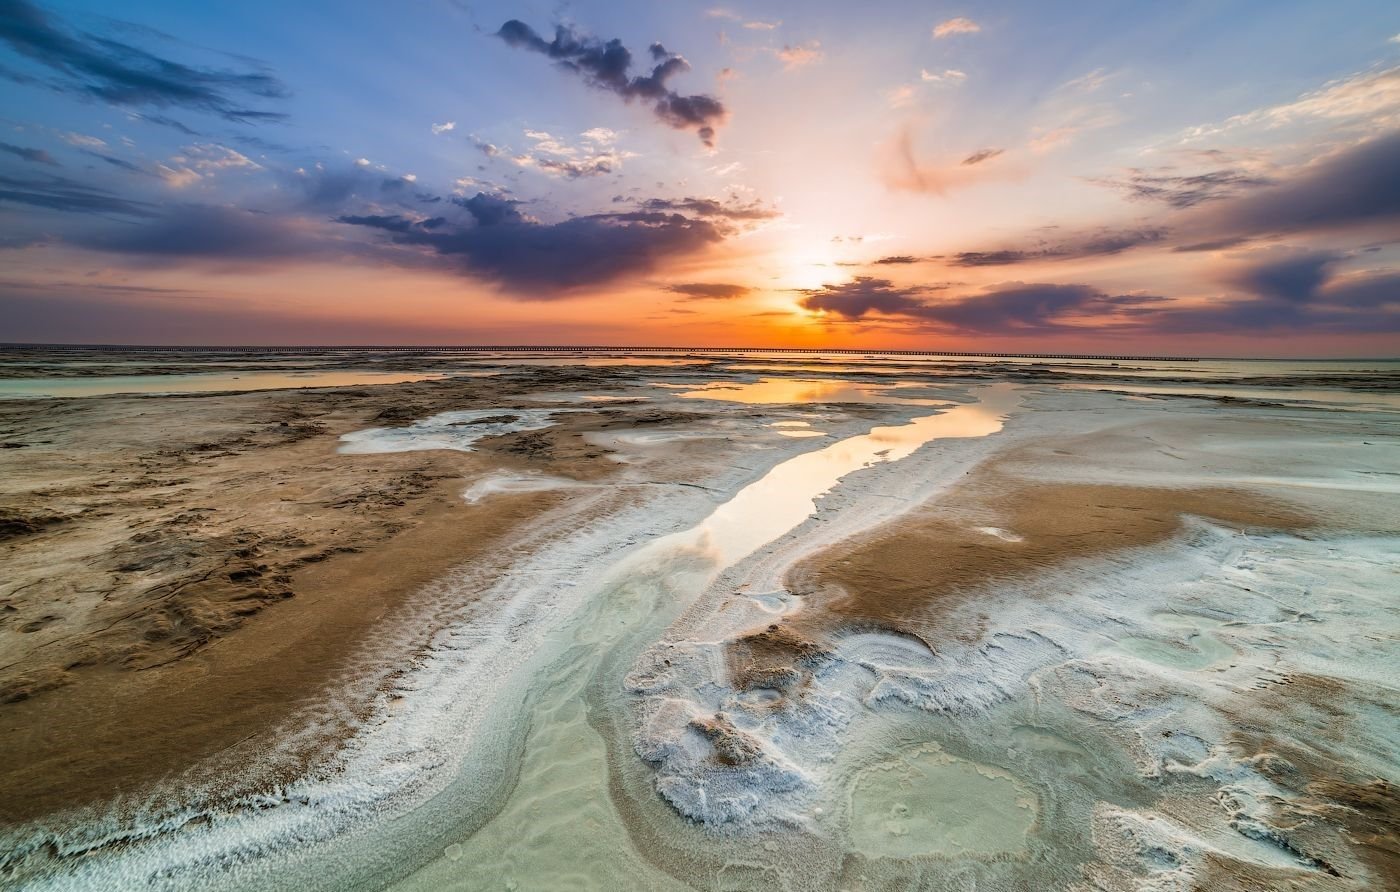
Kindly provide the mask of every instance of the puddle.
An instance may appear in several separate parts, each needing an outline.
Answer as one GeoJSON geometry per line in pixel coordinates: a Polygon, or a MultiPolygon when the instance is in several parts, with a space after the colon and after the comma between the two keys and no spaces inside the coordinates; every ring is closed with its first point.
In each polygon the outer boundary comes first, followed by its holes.
{"type": "Polygon", "coordinates": [[[317,387],[333,387],[396,384],[445,378],[441,373],[338,372],[336,371],[299,373],[254,372],[175,375],[143,375],[100,377],[15,379],[0,381],[0,399],[25,398],[74,398],[118,394],[157,394],[240,391],[317,387]]]}
{"type": "Polygon", "coordinates": [[[787,379],[765,378],[753,383],[714,382],[679,394],[682,398],[719,400],[755,404],[832,403],[855,403],[936,406],[949,404],[947,400],[917,398],[899,395],[891,391],[911,388],[867,384],[833,379],[787,379]]]}
{"type": "Polygon", "coordinates": [[[954,757],[932,743],[899,753],[860,772],[852,788],[850,838],[853,849],[866,856],[897,858],[928,856],[993,856],[1022,850],[1037,814],[1037,798],[1012,775],[1002,769],[954,757]]]}
{"type": "Polygon", "coordinates": [[[472,444],[483,438],[521,431],[542,429],[553,425],[553,416],[561,410],[547,409],[528,409],[512,410],[492,409],[448,412],[438,414],[400,428],[375,428],[343,434],[338,451],[343,454],[368,454],[442,449],[472,452],[472,444]]]}

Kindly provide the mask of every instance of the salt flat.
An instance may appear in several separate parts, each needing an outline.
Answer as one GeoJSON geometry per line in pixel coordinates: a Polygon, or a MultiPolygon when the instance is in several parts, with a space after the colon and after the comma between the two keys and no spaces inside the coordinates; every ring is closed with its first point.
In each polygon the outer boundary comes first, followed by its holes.
{"type": "MultiPolygon", "coordinates": [[[[907,366],[845,360],[824,376],[780,357],[619,357],[609,363],[496,364],[487,356],[395,360],[424,381],[305,390],[0,402],[5,450],[6,587],[4,735],[19,764],[4,780],[6,880],[24,888],[970,888],[1373,888],[1395,869],[1396,696],[1399,416],[1351,396],[1394,385],[1395,371],[1293,370],[1308,401],[1204,399],[1153,391],[1141,369],[975,362],[907,366]]],[[[1248,390],[1248,367],[1201,370],[1200,382],[1248,390]]]]}

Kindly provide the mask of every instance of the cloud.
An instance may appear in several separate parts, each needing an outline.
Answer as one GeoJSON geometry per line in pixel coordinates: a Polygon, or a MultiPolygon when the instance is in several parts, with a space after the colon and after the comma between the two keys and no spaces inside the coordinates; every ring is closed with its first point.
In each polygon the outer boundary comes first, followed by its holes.
{"type": "Polygon", "coordinates": [[[847,283],[823,286],[819,289],[807,289],[799,302],[801,306],[811,311],[832,313],[848,319],[858,319],[869,314],[918,316],[927,308],[921,297],[923,290],[898,288],[890,280],[864,276],[847,283]]]}
{"type": "Polygon", "coordinates": [[[727,110],[717,98],[701,94],[685,96],[670,89],[667,83],[674,76],[690,69],[690,65],[682,56],[669,52],[659,43],[650,44],[649,52],[653,66],[650,73],[631,77],[632,53],[617,39],[605,41],[579,34],[566,25],[557,26],[553,40],[548,42],[526,24],[517,20],[508,20],[496,34],[511,46],[541,53],[556,61],[560,68],[579,77],[589,86],[611,92],[629,102],[635,99],[651,103],[654,115],[670,127],[681,130],[694,130],[705,145],[713,147],[716,129],[727,118],[727,110]]]}
{"type": "Polygon", "coordinates": [[[433,135],[437,135],[454,130],[456,125],[454,121],[449,121],[442,123],[432,123],[430,129],[433,135]]]}
{"type": "Polygon", "coordinates": [[[755,221],[776,218],[780,213],[757,202],[752,202],[745,204],[732,201],[726,202],[717,199],[688,197],[680,199],[670,199],[654,198],[642,201],[639,205],[640,209],[653,212],[676,211],[689,213],[702,218],[716,218],[734,221],[755,221]]]}
{"type": "Polygon", "coordinates": [[[1400,217],[1400,134],[1399,130],[1355,144],[1301,167],[1276,172],[1269,178],[1234,169],[1182,176],[1133,172],[1125,179],[1095,181],[1167,205],[1168,215],[1156,225],[1138,225],[1068,235],[1055,242],[959,253],[949,260],[955,266],[992,266],[1115,254],[1140,247],[1166,247],[1178,252],[1217,250],[1267,238],[1361,230],[1387,243],[1396,241],[1400,217]]]}
{"type": "Polygon", "coordinates": [[[185,147],[180,154],[171,157],[171,163],[185,165],[199,171],[210,173],[226,170],[239,170],[252,171],[262,169],[260,165],[236,150],[215,143],[198,143],[185,147]]]}
{"type": "Polygon", "coordinates": [[[1182,231],[1194,237],[1252,236],[1325,231],[1365,225],[1393,225],[1400,222],[1400,129],[1346,148],[1280,177],[1276,185],[1255,189],[1235,199],[1213,203],[1182,223],[1182,231]]]}
{"type": "Polygon", "coordinates": [[[952,266],[967,267],[1002,266],[1033,262],[1113,255],[1137,247],[1161,243],[1167,238],[1168,232],[1165,228],[1107,228],[1100,230],[1077,234],[1054,244],[1039,243],[1033,246],[984,251],[963,252],[953,255],[948,261],[952,266]]]}
{"type": "Polygon", "coordinates": [[[512,155],[510,160],[520,167],[531,167],[551,175],[567,177],[571,179],[614,173],[621,168],[625,159],[635,157],[635,153],[622,151],[610,145],[617,137],[616,133],[605,128],[595,128],[583,134],[584,146],[572,146],[546,132],[525,130],[526,137],[534,141],[533,151],[512,155]]]}
{"type": "Polygon", "coordinates": [[[1400,332],[1400,271],[1374,270],[1344,275],[1338,268],[1351,258],[1340,252],[1278,247],[1247,252],[1237,257],[1237,265],[1221,278],[1233,295],[1194,305],[1177,305],[1142,320],[1151,330],[1167,333],[1189,333],[1295,331],[1343,333],[1400,332]]]}
{"type": "Polygon", "coordinates": [[[770,31],[780,27],[782,21],[765,21],[757,20],[755,21],[749,21],[744,23],[743,27],[749,30],[770,31]]]}
{"type": "Polygon", "coordinates": [[[946,69],[940,73],[932,72],[927,69],[921,69],[920,74],[921,80],[926,83],[941,83],[955,85],[963,83],[967,77],[966,73],[955,69],[946,69]]]}
{"type": "Polygon", "coordinates": [[[915,90],[914,86],[905,84],[891,89],[886,92],[886,99],[890,106],[894,108],[900,108],[905,107],[912,103],[915,97],[915,90]]]}
{"type": "Polygon", "coordinates": [[[691,299],[731,299],[741,297],[750,293],[752,289],[741,285],[717,283],[685,283],[683,284],[674,284],[666,286],[666,290],[673,293],[680,294],[691,299]]]}
{"type": "Polygon", "coordinates": [[[1005,150],[998,148],[987,148],[976,151],[965,158],[959,163],[964,166],[970,166],[980,164],[997,157],[1003,154],[1005,150]]]}
{"type": "Polygon", "coordinates": [[[1103,68],[1098,68],[1063,84],[1063,89],[1086,93],[1096,92],[1114,75],[1103,68]]]}
{"type": "Polygon", "coordinates": [[[63,212],[114,215],[143,218],[155,216],[156,212],[153,206],[144,202],[124,198],[103,190],[57,176],[47,176],[35,178],[14,177],[0,174],[0,204],[16,204],[63,212]]]}
{"type": "Polygon", "coordinates": [[[824,55],[819,41],[811,40],[799,45],[786,45],[782,48],[774,52],[786,69],[791,70],[815,63],[823,59],[824,55]]]}
{"type": "Polygon", "coordinates": [[[910,255],[892,255],[879,258],[873,262],[878,265],[904,265],[922,262],[921,258],[910,255]]]}
{"type": "Polygon", "coordinates": [[[61,166],[46,150],[18,146],[0,141],[0,152],[11,154],[29,162],[57,166],[61,166]]]}
{"type": "Polygon", "coordinates": [[[902,288],[885,279],[860,277],[851,282],[807,291],[799,303],[809,310],[827,312],[853,322],[871,315],[903,317],[937,329],[972,334],[993,334],[1003,336],[1044,335],[1084,330],[1075,323],[1096,318],[1101,325],[1106,317],[1124,310],[1156,304],[1167,299],[1153,295],[1110,295],[1097,288],[1085,284],[1002,283],[975,294],[933,299],[931,288],[902,288]]]}
{"type": "Polygon", "coordinates": [[[882,175],[888,187],[906,191],[941,194],[985,180],[1014,175],[1020,171],[1016,165],[1007,165],[1002,160],[1005,150],[995,149],[980,150],[958,160],[937,161],[931,162],[920,159],[916,154],[910,129],[906,127],[885,147],[881,167],[882,175]]]}
{"type": "Polygon", "coordinates": [[[108,145],[105,141],[97,137],[74,132],[61,133],[61,138],[69,144],[81,148],[104,148],[108,145]]]}
{"type": "Polygon", "coordinates": [[[611,282],[623,277],[651,271],[673,257],[693,253],[722,240],[726,231],[719,223],[678,214],[641,211],[575,217],[556,223],[541,223],[522,216],[517,201],[480,192],[472,197],[453,200],[471,216],[466,221],[415,220],[399,216],[383,217],[341,216],[338,222],[369,227],[388,233],[395,244],[424,248],[459,265],[461,272],[503,285],[520,298],[546,300],[566,297],[570,291],[611,282]]]}
{"type": "Polygon", "coordinates": [[[1230,118],[1221,126],[1206,126],[1193,129],[1189,135],[1195,137],[1213,134],[1232,128],[1260,125],[1273,128],[1308,120],[1363,119],[1370,128],[1383,129],[1400,124],[1400,65],[1389,68],[1374,69],[1329,82],[1318,89],[1304,94],[1294,101],[1260,109],[1230,118]]]}
{"type": "Polygon", "coordinates": [[[102,153],[89,151],[85,153],[110,165],[129,172],[147,174],[147,171],[135,163],[116,157],[103,154],[102,153]]]}
{"type": "Polygon", "coordinates": [[[1237,195],[1245,189],[1273,184],[1274,180],[1237,168],[1220,169],[1193,174],[1179,174],[1170,172],[1172,168],[1161,168],[1154,172],[1138,168],[1130,168],[1123,177],[1090,178],[1088,181],[1122,192],[1130,199],[1156,201],[1177,208],[1184,208],[1237,195]]]}
{"type": "Polygon", "coordinates": [[[933,28],[932,35],[935,39],[940,39],[954,35],[979,33],[982,27],[971,19],[964,17],[956,17],[941,22],[933,28]]]}
{"type": "MultiPolygon", "coordinates": [[[[75,33],[51,21],[43,11],[26,0],[6,0],[0,7],[0,38],[17,53],[52,70],[53,79],[45,83],[56,91],[72,93],[127,107],[181,107],[212,114],[241,123],[282,119],[283,114],[247,108],[238,96],[275,99],[288,95],[284,85],[270,73],[261,70],[227,71],[188,66],[112,39],[75,33]]],[[[5,73],[13,81],[17,76],[5,73]]]]}
{"type": "Polygon", "coordinates": [[[1277,248],[1246,253],[1222,280],[1232,293],[1210,299],[1177,300],[1154,294],[1111,294],[1090,284],[1005,282],[973,293],[946,296],[928,287],[898,287],[889,280],[863,277],[852,282],[805,291],[801,305],[853,323],[870,317],[893,317],[933,329],[964,334],[1008,336],[1044,336],[1070,334],[1248,334],[1269,331],[1351,333],[1400,331],[1400,271],[1370,270],[1346,275],[1338,270],[1351,256],[1338,252],[1277,248]]]}
{"type": "Polygon", "coordinates": [[[70,243],[87,249],[127,255],[138,255],[174,262],[188,258],[239,261],[264,261],[308,258],[323,251],[306,221],[230,207],[191,204],[174,206],[145,225],[94,230],[68,238],[70,243]]]}
{"type": "Polygon", "coordinates": [[[1331,270],[1344,258],[1339,253],[1328,251],[1291,251],[1286,249],[1258,252],[1266,259],[1251,264],[1226,280],[1254,295],[1269,301],[1303,302],[1316,296],[1321,285],[1331,278],[1331,270]]]}

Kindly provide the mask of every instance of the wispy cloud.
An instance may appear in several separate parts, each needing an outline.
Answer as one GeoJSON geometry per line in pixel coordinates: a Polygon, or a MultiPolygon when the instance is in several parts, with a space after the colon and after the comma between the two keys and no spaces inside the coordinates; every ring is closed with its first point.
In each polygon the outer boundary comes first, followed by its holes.
{"type": "Polygon", "coordinates": [[[1212,136],[1234,129],[1255,126],[1274,128],[1307,121],[1357,120],[1373,131],[1400,125],[1400,66],[1374,69],[1333,81],[1292,101],[1258,109],[1229,118],[1224,123],[1196,126],[1186,133],[1188,140],[1212,136]]]}
{"type": "Polygon", "coordinates": [[[965,72],[954,69],[946,69],[941,72],[934,72],[927,69],[921,69],[920,78],[924,83],[939,83],[956,85],[964,82],[967,77],[965,72]]]}
{"type": "Polygon", "coordinates": [[[746,286],[722,283],[683,283],[665,286],[667,291],[681,295],[689,299],[731,299],[741,297],[750,293],[752,289],[746,286]]]}
{"type": "Polygon", "coordinates": [[[820,61],[825,57],[819,40],[811,40],[804,43],[795,45],[786,45],[780,49],[774,51],[778,59],[783,63],[785,68],[790,70],[806,66],[820,61]]]}
{"type": "MultiPolygon", "coordinates": [[[[26,0],[7,0],[0,9],[0,40],[8,44],[14,51],[52,70],[53,79],[47,82],[54,89],[95,98],[117,106],[166,108],[179,107],[213,114],[230,121],[247,122],[282,119],[285,114],[248,108],[238,97],[245,96],[261,99],[278,99],[288,95],[285,86],[266,70],[227,71],[189,66],[117,40],[77,33],[50,19],[46,13],[26,0]]],[[[14,80],[17,76],[0,68],[0,72],[14,80]]]]}
{"type": "Polygon", "coordinates": [[[932,35],[935,39],[940,39],[955,35],[979,33],[982,27],[976,22],[966,17],[956,17],[944,21],[938,24],[933,28],[932,35]]]}
{"type": "Polygon", "coordinates": [[[20,158],[26,161],[54,166],[60,165],[46,150],[18,146],[0,141],[0,151],[20,158]]]}
{"type": "Polygon", "coordinates": [[[433,135],[440,135],[455,129],[456,123],[452,121],[448,121],[443,123],[433,123],[430,128],[433,135]]]}

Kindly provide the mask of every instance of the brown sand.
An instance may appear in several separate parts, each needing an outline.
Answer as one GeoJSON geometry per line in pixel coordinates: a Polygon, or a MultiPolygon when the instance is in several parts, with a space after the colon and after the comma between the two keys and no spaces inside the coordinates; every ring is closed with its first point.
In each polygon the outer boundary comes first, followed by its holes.
{"type": "Polygon", "coordinates": [[[525,385],[469,379],[376,387],[193,396],[0,402],[0,440],[18,445],[0,452],[0,693],[0,822],[9,823],[149,790],[163,778],[198,784],[218,776],[220,792],[232,797],[285,779],[331,751],[359,706],[344,703],[339,683],[351,656],[422,586],[464,562],[489,573],[506,559],[512,538],[570,495],[557,493],[499,495],[478,506],[459,498],[468,478],[489,469],[521,469],[588,480],[604,479],[618,467],[578,433],[634,424],[647,409],[607,408],[564,415],[556,428],[481,441],[478,453],[437,451],[358,456],[335,453],[340,432],[403,423],[438,411],[496,406],[507,393],[590,384],[587,372],[546,372],[525,385]],[[275,729],[315,722],[317,733],[291,737],[275,729]]]}
{"type": "Polygon", "coordinates": [[[1308,518],[1296,509],[1254,493],[1232,489],[1174,489],[1076,483],[1048,483],[1014,476],[996,462],[984,465],[953,490],[910,516],[815,556],[793,570],[788,587],[806,596],[807,608],[789,619],[732,641],[727,652],[733,681],[741,688],[770,687],[792,694],[808,675],[804,670],[819,661],[831,634],[850,629],[876,629],[913,635],[929,643],[943,636],[975,640],[981,629],[949,627],[950,608],[993,586],[1026,579],[1128,549],[1152,546],[1182,534],[1186,516],[1197,516],[1238,527],[1298,530],[1310,524],[1308,518]],[[1017,536],[1014,542],[977,528],[994,527],[1017,536]]]}

